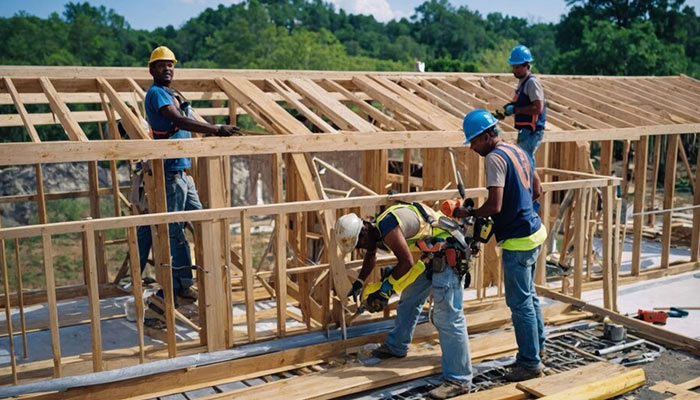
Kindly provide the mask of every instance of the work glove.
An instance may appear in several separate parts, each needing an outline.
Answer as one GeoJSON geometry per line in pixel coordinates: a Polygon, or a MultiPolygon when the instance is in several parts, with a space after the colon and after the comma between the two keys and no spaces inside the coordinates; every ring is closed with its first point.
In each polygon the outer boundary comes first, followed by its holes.
{"type": "Polygon", "coordinates": [[[393,293],[393,286],[388,279],[384,280],[380,289],[370,294],[369,295],[366,300],[367,308],[368,312],[380,312],[387,306],[389,299],[393,293]]]}
{"type": "Polygon", "coordinates": [[[357,303],[357,297],[361,295],[364,284],[363,280],[358,278],[358,279],[353,282],[352,287],[349,292],[348,291],[347,297],[351,297],[352,296],[354,302],[357,303]]]}
{"type": "Polygon", "coordinates": [[[234,125],[218,125],[219,128],[215,135],[221,137],[239,136],[241,135],[240,128],[234,125]]]}
{"type": "Polygon", "coordinates": [[[510,116],[510,115],[514,114],[515,106],[513,103],[509,103],[505,105],[503,109],[506,116],[510,116]]]}

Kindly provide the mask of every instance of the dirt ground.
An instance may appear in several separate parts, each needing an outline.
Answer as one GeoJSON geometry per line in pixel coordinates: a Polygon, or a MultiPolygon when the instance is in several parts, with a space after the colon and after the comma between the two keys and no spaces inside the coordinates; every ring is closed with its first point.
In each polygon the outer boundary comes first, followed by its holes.
{"type": "Polygon", "coordinates": [[[668,393],[662,394],[648,389],[652,386],[661,381],[668,381],[675,384],[680,384],[700,376],[700,358],[691,354],[681,351],[669,350],[664,352],[653,362],[642,366],[645,372],[647,381],[645,386],[623,396],[618,397],[618,399],[653,400],[667,399],[674,395],[668,393]]]}

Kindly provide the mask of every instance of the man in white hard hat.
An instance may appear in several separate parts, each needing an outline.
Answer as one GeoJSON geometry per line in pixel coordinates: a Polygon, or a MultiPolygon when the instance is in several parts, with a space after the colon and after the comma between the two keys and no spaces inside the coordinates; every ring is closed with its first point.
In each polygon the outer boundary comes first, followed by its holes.
{"type": "MultiPolygon", "coordinates": [[[[215,125],[193,119],[189,114],[189,105],[173,92],[171,85],[177,60],[174,53],[168,47],[160,46],[153,50],[148,63],[149,71],[153,78],[153,83],[146,93],[145,102],[145,110],[151,133],[154,139],[190,139],[192,131],[203,133],[208,136],[230,136],[238,134],[238,127],[231,125],[215,125]]],[[[202,209],[202,205],[192,179],[187,172],[191,165],[190,158],[177,158],[164,161],[166,195],[168,212],[202,209]]],[[[192,261],[189,246],[184,231],[184,223],[169,223],[169,232],[172,261],[173,289],[177,296],[195,301],[197,294],[192,288],[193,278],[191,269],[192,261]]]]}
{"type": "Polygon", "coordinates": [[[392,294],[401,292],[394,328],[389,334],[383,344],[373,351],[374,356],[383,359],[393,357],[402,358],[406,355],[424,304],[432,291],[434,302],[433,322],[438,331],[442,355],[443,383],[428,394],[437,399],[450,398],[467,392],[471,389],[472,372],[466,323],[462,307],[463,295],[462,276],[449,266],[439,271],[427,269],[422,259],[415,261],[412,252],[418,251],[417,244],[422,238],[449,235],[447,231],[431,226],[426,215],[438,219],[441,214],[420,203],[393,205],[378,216],[374,222],[364,221],[354,214],[343,215],[336,223],[336,233],[339,246],[346,254],[357,248],[366,250],[361,271],[348,296],[363,296],[368,312],[379,312],[383,310],[392,294]],[[368,285],[366,289],[369,293],[362,293],[365,281],[375,266],[377,249],[389,250],[396,256],[397,264],[380,284],[368,285]]]}

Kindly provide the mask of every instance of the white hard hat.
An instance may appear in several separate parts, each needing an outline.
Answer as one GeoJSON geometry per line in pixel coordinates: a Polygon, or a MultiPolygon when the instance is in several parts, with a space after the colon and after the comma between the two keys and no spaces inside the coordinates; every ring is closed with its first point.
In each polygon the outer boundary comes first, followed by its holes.
{"type": "Polygon", "coordinates": [[[339,218],[335,224],[336,236],[338,245],[344,253],[348,253],[355,249],[358,242],[359,236],[364,222],[354,213],[350,213],[339,218]]]}

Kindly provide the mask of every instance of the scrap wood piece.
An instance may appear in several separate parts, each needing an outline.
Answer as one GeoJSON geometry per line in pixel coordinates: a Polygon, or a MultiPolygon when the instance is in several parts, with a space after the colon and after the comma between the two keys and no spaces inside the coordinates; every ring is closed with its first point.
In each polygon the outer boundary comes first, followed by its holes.
{"type": "Polygon", "coordinates": [[[668,381],[661,381],[649,388],[652,390],[663,394],[667,392],[672,393],[677,396],[673,396],[672,399],[700,399],[700,394],[692,391],[692,389],[700,385],[700,377],[696,378],[681,384],[674,384],[668,381]]]}
{"type": "Polygon", "coordinates": [[[451,400],[520,400],[529,398],[528,394],[520,390],[516,387],[517,383],[512,383],[507,385],[501,386],[488,390],[466,394],[451,398],[451,400]]]}
{"type": "Polygon", "coordinates": [[[642,386],[646,383],[645,374],[643,369],[637,368],[621,374],[605,379],[594,382],[576,386],[558,393],[539,398],[543,400],[599,400],[612,398],[628,392],[642,386]]]}
{"type": "Polygon", "coordinates": [[[576,381],[576,385],[584,385],[601,381],[607,377],[619,375],[628,371],[628,368],[621,365],[607,362],[596,362],[582,367],[559,373],[518,383],[516,385],[518,389],[532,394],[538,397],[553,395],[571,388],[571,383],[576,381]]]}
{"type": "MultiPolygon", "coordinates": [[[[411,350],[406,358],[385,360],[378,364],[370,366],[352,364],[321,372],[312,373],[292,379],[287,379],[210,397],[206,400],[229,398],[244,399],[274,398],[299,399],[318,399],[333,398],[346,395],[439,373],[441,368],[440,346],[422,346],[411,350]]],[[[501,332],[472,339],[470,342],[472,361],[486,358],[507,351],[514,352],[517,347],[513,332],[501,332]]]]}

